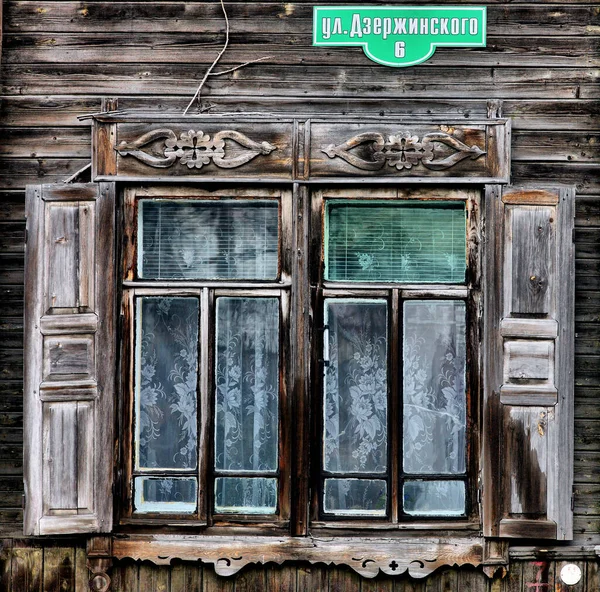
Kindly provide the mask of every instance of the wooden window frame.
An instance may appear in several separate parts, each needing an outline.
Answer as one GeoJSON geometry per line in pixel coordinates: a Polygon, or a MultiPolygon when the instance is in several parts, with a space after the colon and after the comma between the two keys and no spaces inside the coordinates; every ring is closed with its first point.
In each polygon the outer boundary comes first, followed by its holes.
{"type": "Polygon", "coordinates": [[[479,448],[481,391],[480,358],[481,288],[480,284],[481,268],[478,238],[481,232],[479,215],[482,201],[482,190],[442,186],[436,188],[367,186],[363,188],[347,187],[316,189],[311,196],[311,272],[310,282],[314,318],[311,372],[313,420],[311,425],[314,441],[319,443],[318,450],[312,453],[310,524],[313,530],[325,534],[377,531],[410,530],[478,531],[482,526],[479,505],[479,448]],[[388,328],[390,337],[389,366],[388,422],[401,427],[389,430],[389,491],[386,517],[369,516],[361,517],[335,516],[322,508],[324,474],[322,470],[322,441],[323,369],[320,350],[322,346],[320,332],[314,328],[323,326],[324,302],[326,298],[378,298],[387,300],[389,313],[388,328]],[[403,302],[416,299],[439,299],[464,301],[466,306],[467,351],[467,440],[465,480],[466,484],[466,515],[458,517],[438,517],[401,515],[401,445],[402,421],[400,376],[396,371],[401,363],[401,308],[403,302]],[[467,218],[466,246],[467,260],[466,281],[461,284],[412,284],[396,282],[344,282],[325,279],[325,230],[326,200],[355,200],[365,203],[369,201],[456,201],[465,203],[467,218]]]}
{"type": "MultiPolygon", "coordinates": [[[[177,531],[201,528],[206,535],[212,532],[221,535],[234,534],[242,525],[245,532],[282,534],[289,530],[291,505],[289,458],[291,441],[285,426],[291,423],[290,404],[290,318],[291,279],[290,258],[292,233],[291,222],[292,192],[287,188],[261,188],[218,186],[207,188],[168,186],[129,186],[122,190],[121,293],[121,395],[119,408],[120,462],[117,473],[118,493],[116,500],[117,523],[124,531],[148,526],[155,530],[177,531]],[[280,336],[278,449],[278,468],[275,475],[279,481],[276,514],[251,514],[217,513],[213,511],[214,481],[217,472],[213,467],[215,329],[216,299],[224,296],[249,297],[275,297],[279,300],[280,336]],[[146,296],[177,296],[198,298],[200,306],[199,331],[199,388],[198,409],[204,410],[199,413],[197,478],[198,482],[197,510],[194,514],[144,513],[135,513],[133,505],[133,480],[138,474],[133,465],[135,385],[135,336],[136,330],[135,299],[146,296]],[[279,204],[279,258],[277,278],[271,281],[199,280],[157,280],[137,279],[137,228],[139,199],[208,200],[276,200],[279,204]]],[[[149,476],[163,476],[158,469],[149,476]]],[[[168,475],[175,471],[161,471],[168,475]]]]}
{"type": "MultiPolygon", "coordinates": [[[[126,531],[146,527],[171,532],[200,529],[203,534],[235,535],[242,527],[244,534],[307,534],[309,530],[347,535],[356,532],[390,530],[475,531],[481,528],[478,500],[480,378],[479,373],[480,265],[478,244],[481,192],[475,189],[444,186],[437,188],[371,186],[363,188],[339,187],[333,189],[295,190],[293,198],[288,186],[261,188],[249,186],[182,187],[170,186],[130,186],[123,189],[121,258],[122,262],[121,385],[122,399],[120,404],[121,464],[118,472],[117,523],[126,531]],[[390,444],[389,511],[386,517],[354,517],[325,515],[320,508],[320,462],[322,427],[319,412],[322,396],[319,356],[320,339],[318,333],[323,297],[374,296],[387,299],[390,305],[391,350],[390,361],[400,356],[399,316],[403,300],[421,298],[459,299],[467,304],[467,360],[468,376],[467,419],[466,516],[447,518],[401,516],[399,498],[401,488],[399,470],[400,430],[393,431],[390,444]],[[276,296],[280,299],[281,343],[290,343],[303,334],[313,336],[305,354],[311,358],[311,375],[304,377],[311,391],[307,396],[312,418],[309,424],[307,409],[302,410],[302,396],[293,393],[301,374],[292,370],[291,347],[281,347],[278,509],[276,515],[212,514],[214,473],[212,466],[213,401],[214,329],[215,298],[224,295],[276,296]],[[200,364],[209,371],[200,374],[202,382],[200,408],[205,409],[199,427],[198,514],[134,513],[133,508],[133,438],[135,297],[161,295],[194,296],[200,299],[200,364]],[[326,200],[335,198],[370,200],[460,201],[467,204],[467,278],[464,284],[446,285],[347,283],[323,279],[324,259],[324,213],[326,200]],[[150,280],[136,279],[137,245],[137,203],[141,198],[168,198],[173,199],[281,199],[280,256],[279,275],[276,281],[239,282],[231,281],[150,280]],[[303,242],[310,246],[305,275],[290,254],[303,242]],[[294,433],[315,442],[308,458],[303,446],[293,446],[294,433]],[[310,322],[298,310],[299,302],[310,300],[310,322]],[[308,464],[311,475],[300,475],[308,464]],[[290,492],[294,476],[294,497],[290,492]],[[296,201],[306,206],[304,213],[296,201]]],[[[389,421],[399,421],[401,412],[398,395],[390,398],[389,421]]],[[[391,364],[392,392],[397,393],[399,379],[391,364]]]]}

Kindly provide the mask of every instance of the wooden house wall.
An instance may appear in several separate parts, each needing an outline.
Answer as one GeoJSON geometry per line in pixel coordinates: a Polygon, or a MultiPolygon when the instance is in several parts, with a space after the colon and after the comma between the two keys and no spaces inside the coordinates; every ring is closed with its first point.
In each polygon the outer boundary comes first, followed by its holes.
{"type": "MultiPolygon", "coordinates": [[[[555,182],[575,184],[577,188],[576,275],[575,540],[573,546],[600,544],[600,156],[600,106],[597,86],[600,61],[600,9],[597,3],[571,0],[519,1],[488,0],[488,44],[486,49],[440,49],[426,64],[401,70],[372,64],[359,48],[311,48],[312,1],[258,1],[226,3],[231,25],[230,46],[217,70],[266,56],[264,61],[206,81],[201,106],[205,112],[300,112],[313,115],[359,113],[406,115],[435,113],[468,119],[485,116],[487,99],[502,99],[504,115],[513,119],[512,182],[534,186],[555,182]]],[[[18,0],[4,0],[0,132],[0,537],[5,537],[5,577],[18,578],[23,560],[42,581],[60,568],[62,548],[36,549],[17,539],[22,529],[22,441],[24,186],[29,183],[62,181],[90,161],[90,125],[76,116],[101,110],[102,96],[119,97],[119,107],[182,111],[223,43],[224,24],[219,2],[18,0]]],[[[207,584],[217,577],[199,568],[162,569],[120,566],[116,574],[117,590],[126,589],[125,581],[166,581],[157,590],[255,589],[243,578],[254,577],[269,582],[276,570],[254,570],[234,583],[207,584]],[[183,581],[203,582],[201,588],[179,584],[183,581]]],[[[522,590],[523,571],[535,568],[524,562],[510,577],[520,572],[519,585],[485,583],[482,574],[448,572],[432,578],[425,586],[383,580],[381,586],[363,582],[361,590],[522,590]],[[457,578],[472,582],[457,587],[457,578]]],[[[356,576],[347,571],[298,566],[282,571],[288,590],[318,589],[314,582],[328,581],[330,590],[361,589],[356,576]]],[[[81,548],[65,547],[71,566],[81,565],[81,548]]],[[[474,0],[421,0],[420,4],[481,4],[474,0]]],[[[595,562],[589,562],[585,572],[598,586],[595,562]]],[[[404,4],[394,0],[371,0],[370,4],[404,4]]],[[[67,577],[79,578],[77,569],[67,577]]],[[[344,4],[337,0],[323,4],[344,4]]]]}

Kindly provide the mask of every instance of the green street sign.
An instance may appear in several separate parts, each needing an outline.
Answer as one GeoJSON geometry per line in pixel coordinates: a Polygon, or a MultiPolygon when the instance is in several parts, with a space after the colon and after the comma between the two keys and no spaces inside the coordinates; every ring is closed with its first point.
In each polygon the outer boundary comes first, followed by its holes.
{"type": "Polygon", "coordinates": [[[424,7],[410,6],[395,7],[333,6],[315,6],[313,14],[313,46],[362,46],[367,57],[380,64],[397,67],[411,66],[424,62],[433,55],[437,47],[486,47],[486,7],[480,6],[457,7],[439,6],[424,7]]]}

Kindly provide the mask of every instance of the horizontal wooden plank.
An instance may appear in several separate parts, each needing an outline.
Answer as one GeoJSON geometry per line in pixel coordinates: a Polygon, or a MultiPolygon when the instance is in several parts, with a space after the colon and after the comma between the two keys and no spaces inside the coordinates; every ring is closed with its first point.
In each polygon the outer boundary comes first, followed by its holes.
{"type": "Polygon", "coordinates": [[[577,483],[596,483],[600,482],[600,451],[596,452],[586,451],[575,451],[574,458],[574,481],[577,483]]]}
{"type": "Polygon", "coordinates": [[[583,451],[595,452],[600,451],[600,421],[584,419],[575,419],[575,450],[580,452],[583,451]]]}
{"type": "Polygon", "coordinates": [[[0,286],[0,317],[22,317],[23,313],[23,296],[24,290],[23,286],[0,286]]]}
{"type": "MultiPolygon", "coordinates": [[[[23,412],[23,402],[22,387],[20,395],[12,395],[7,382],[0,382],[0,412],[7,412],[12,413],[16,412],[21,413],[23,412]]],[[[0,452],[1,455],[4,452],[0,452]]]]}
{"type": "MultiPolygon", "coordinates": [[[[406,116],[435,114],[468,119],[486,118],[486,98],[474,99],[448,96],[441,99],[423,99],[408,97],[391,97],[384,101],[369,96],[340,98],[332,97],[239,97],[233,98],[211,94],[204,103],[215,112],[251,112],[292,113],[298,115],[343,115],[357,113],[374,113],[384,115],[406,116]]],[[[89,127],[89,121],[79,121],[77,116],[100,111],[100,97],[54,95],[50,96],[4,96],[0,102],[0,118],[4,126],[38,127],[75,126],[89,127]]],[[[503,100],[503,113],[512,120],[513,130],[581,130],[597,131],[600,114],[600,101],[575,99],[554,101],[545,97],[538,100],[503,100]]],[[[149,97],[122,95],[118,92],[120,108],[159,112],[183,112],[190,97],[164,96],[149,97]]]]}
{"type": "Polygon", "coordinates": [[[0,507],[18,507],[22,502],[22,493],[15,491],[13,492],[0,492],[0,507]]]}
{"type": "MultiPolygon", "coordinates": [[[[17,380],[23,378],[23,353],[22,349],[0,349],[0,380],[17,380]]],[[[2,435],[0,432],[0,441],[2,441],[2,435]]]]}
{"type": "Polygon", "coordinates": [[[4,138],[0,145],[0,157],[45,158],[70,157],[83,158],[91,158],[91,132],[88,128],[76,127],[46,128],[41,130],[37,128],[0,128],[0,137],[4,138]]]}
{"type": "Polygon", "coordinates": [[[576,297],[575,318],[576,322],[600,322],[600,293],[594,291],[580,290],[576,290],[576,297]]]}
{"type": "Polygon", "coordinates": [[[519,162],[513,162],[511,168],[513,184],[528,187],[550,186],[554,184],[569,185],[575,185],[577,193],[594,194],[600,194],[600,163],[573,163],[519,162]]]}
{"type": "Polygon", "coordinates": [[[600,388],[596,387],[577,387],[575,390],[575,398],[574,411],[576,419],[587,420],[600,420],[600,388]]]}
{"type": "Polygon", "coordinates": [[[597,196],[589,196],[584,195],[576,197],[576,216],[575,223],[576,227],[600,227],[600,198],[597,196]]]}
{"type": "Polygon", "coordinates": [[[25,224],[20,222],[16,223],[11,222],[7,223],[0,222],[0,252],[24,252],[25,228],[25,224]]]}
{"type": "Polygon", "coordinates": [[[70,158],[66,159],[47,159],[43,158],[31,159],[14,159],[0,158],[0,188],[7,189],[23,189],[27,184],[46,183],[58,183],[62,182],[89,162],[89,159],[70,158]]]}
{"type": "MultiPolygon", "coordinates": [[[[86,2],[84,6],[78,2],[56,2],[45,0],[41,2],[23,1],[8,2],[5,16],[5,28],[6,32],[31,31],[49,32],[74,30],[91,31],[130,32],[134,23],[137,32],[197,32],[200,21],[203,31],[218,32],[223,30],[223,16],[219,2],[199,2],[189,3],[167,2],[86,2]]],[[[488,6],[488,30],[490,35],[593,35],[595,26],[600,26],[600,17],[591,5],[569,5],[568,9],[550,4],[520,4],[508,4],[492,5],[488,6]]],[[[232,32],[264,32],[266,20],[273,33],[304,34],[310,36],[312,25],[312,3],[298,2],[226,2],[232,32]]],[[[438,4],[452,3],[447,0],[438,4]]]]}
{"type": "MultiPolygon", "coordinates": [[[[565,68],[550,70],[546,68],[532,69],[527,77],[517,68],[512,74],[509,69],[473,68],[454,69],[450,78],[447,69],[440,67],[407,69],[400,77],[393,68],[374,70],[374,66],[337,68],[333,76],[329,66],[278,66],[255,64],[226,75],[209,78],[204,88],[204,97],[214,94],[226,94],[230,96],[318,96],[354,97],[362,95],[384,98],[395,98],[404,94],[413,98],[468,97],[485,99],[498,98],[527,98],[566,99],[578,97],[585,84],[593,84],[595,71],[565,68]]],[[[72,94],[88,94],[93,88],[97,93],[114,94],[126,89],[129,94],[175,94],[192,96],[204,72],[193,64],[75,64],[7,64],[3,66],[4,76],[3,94],[45,94],[60,93],[67,87],[72,94]]]]}
{"type": "Polygon", "coordinates": [[[600,232],[598,228],[589,227],[587,228],[576,228],[575,233],[575,240],[576,258],[600,258],[600,232]]]}
{"type": "Polygon", "coordinates": [[[23,440],[23,428],[8,428],[6,429],[0,430],[0,446],[4,446],[6,444],[12,445],[13,444],[22,444],[23,440]]]}
{"type": "Polygon", "coordinates": [[[596,516],[600,515],[600,483],[589,483],[583,484],[579,483],[574,486],[573,492],[574,494],[574,511],[575,515],[586,516],[596,516]]]}
{"type": "Polygon", "coordinates": [[[28,126],[43,127],[66,126],[77,126],[89,128],[89,121],[82,121],[77,118],[86,114],[99,112],[101,108],[101,97],[91,97],[61,96],[54,95],[52,96],[41,96],[29,97],[9,96],[1,97],[0,104],[0,120],[3,126],[28,126]]]}
{"type": "MultiPolygon", "coordinates": [[[[72,62],[76,63],[175,63],[186,62],[208,67],[223,47],[223,34],[200,31],[181,33],[166,32],[140,33],[119,33],[109,32],[85,33],[74,30],[70,33],[34,33],[5,35],[3,56],[6,63],[19,64],[72,62]]],[[[424,65],[425,69],[440,66],[509,66],[590,67],[600,65],[600,41],[597,37],[581,38],[575,44],[572,37],[524,37],[496,36],[489,34],[485,48],[441,48],[424,65]]],[[[311,36],[295,32],[280,34],[270,32],[267,23],[261,32],[232,31],[228,48],[219,64],[233,66],[257,59],[267,58],[262,64],[354,66],[364,66],[370,63],[361,48],[328,48],[313,46],[311,36]]]]}
{"type": "Polygon", "coordinates": [[[579,355],[575,357],[575,386],[600,386],[600,355],[579,355]]]}
{"type": "Polygon", "coordinates": [[[578,290],[600,290],[600,262],[596,259],[576,259],[575,263],[576,273],[576,285],[578,290]]]}
{"type": "Polygon", "coordinates": [[[558,131],[542,131],[520,130],[513,131],[512,140],[512,159],[522,161],[548,161],[585,162],[600,161],[600,133],[586,133],[558,131]]]}
{"type": "Polygon", "coordinates": [[[588,545],[596,545],[600,544],[600,517],[592,516],[575,516],[573,524],[574,535],[573,544],[588,545]]]}
{"type": "Polygon", "coordinates": [[[4,254],[0,253],[0,286],[7,285],[12,286],[16,284],[23,284],[24,280],[24,258],[22,254],[4,254]]]}

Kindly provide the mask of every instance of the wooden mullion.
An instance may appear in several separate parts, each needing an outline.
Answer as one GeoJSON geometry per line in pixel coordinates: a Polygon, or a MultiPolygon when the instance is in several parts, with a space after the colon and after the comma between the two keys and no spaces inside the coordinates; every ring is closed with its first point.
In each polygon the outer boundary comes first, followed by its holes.
{"type": "Polygon", "coordinates": [[[389,289],[385,290],[379,289],[371,289],[368,287],[363,288],[347,289],[335,289],[329,288],[321,290],[324,298],[341,298],[364,299],[387,299],[390,293],[389,289]]]}
{"type": "Polygon", "coordinates": [[[402,366],[400,362],[401,355],[400,338],[400,309],[401,303],[398,289],[393,289],[391,297],[391,317],[387,327],[390,334],[390,351],[388,355],[388,361],[389,366],[388,375],[390,381],[388,397],[389,404],[388,415],[388,430],[389,448],[388,461],[389,485],[390,489],[389,496],[390,519],[393,524],[399,522],[399,509],[402,503],[400,478],[401,464],[401,439],[402,433],[401,394],[400,379],[402,366]]]}
{"type": "Polygon", "coordinates": [[[278,445],[279,449],[278,460],[278,498],[279,518],[283,520],[289,520],[291,513],[291,464],[290,460],[292,443],[290,426],[292,421],[291,405],[292,383],[289,376],[294,362],[291,356],[290,339],[290,324],[292,316],[291,305],[291,299],[289,291],[280,291],[280,317],[279,340],[280,352],[279,375],[279,394],[278,445]]]}
{"type": "Polygon", "coordinates": [[[209,412],[211,408],[209,382],[209,364],[211,348],[210,343],[210,296],[208,288],[203,288],[201,295],[200,312],[200,342],[199,353],[200,357],[199,364],[200,371],[199,382],[199,401],[198,418],[199,423],[198,438],[198,513],[200,519],[206,521],[208,516],[208,497],[207,493],[210,489],[208,479],[210,456],[208,452],[210,448],[210,420],[211,416],[209,412]]]}
{"type": "Polygon", "coordinates": [[[310,408],[310,352],[308,318],[308,309],[310,305],[310,289],[308,273],[308,245],[309,197],[307,189],[296,184],[294,188],[293,201],[292,278],[293,282],[289,336],[289,347],[292,357],[289,369],[290,391],[292,398],[286,432],[291,432],[294,446],[290,445],[287,457],[291,467],[292,490],[294,494],[291,498],[291,535],[296,536],[304,536],[308,534],[310,495],[310,463],[311,445],[309,412],[310,408]]]}
{"type": "Polygon", "coordinates": [[[203,325],[203,342],[205,346],[202,350],[206,352],[206,358],[202,361],[206,364],[203,369],[205,378],[202,399],[205,411],[205,421],[203,425],[205,432],[203,436],[204,454],[206,461],[204,467],[204,478],[205,492],[204,506],[206,514],[206,519],[209,526],[213,524],[212,510],[214,506],[214,488],[215,478],[214,474],[215,460],[214,437],[215,397],[215,384],[216,372],[215,368],[216,352],[216,300],[214,291],[205,288],[203,292],[203,301],[205,313],[203,325]]]}
{"type": "Polygon", "coordinates": [[[235,297],[258,298],[281,298],[282,290],[270,288],[268,289],[259,289],[253,290],[228,288],[220,289],[214,288],[212,292],[215,298],[222,297],[235,297]]]}
{"type": "Polygon", "coordinates": [[[165,289],[180,290],[210,288],[233,289],[245,289],[249,290],[260,289],[271,289],[276,290],[280,288],[291,288],[292,282],[246,282],[224,281],[205,281],[201,280],[195,281],[182,280],[182,281],[143,280],[139,281],[123,281],[123,288],[165,289]]]}

